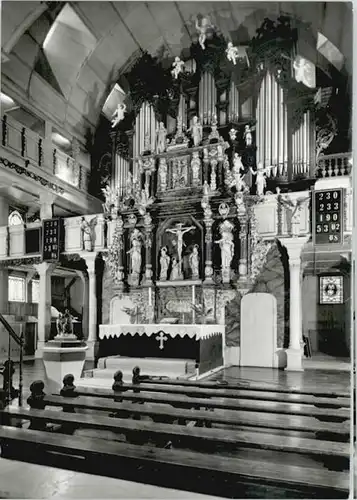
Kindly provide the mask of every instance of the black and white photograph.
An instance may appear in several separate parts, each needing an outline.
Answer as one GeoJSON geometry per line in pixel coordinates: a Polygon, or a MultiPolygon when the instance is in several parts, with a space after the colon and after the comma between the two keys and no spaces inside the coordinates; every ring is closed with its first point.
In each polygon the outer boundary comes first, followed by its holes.
{"type": "Polygon", "coordinates": [[[99,1],[0,1],[1,40],[0,133],[0,499],[209,499],[356,499],[355,477],[356,373],[355,300],[356,203],[353,181],[353,72],[354,4],[346,1],[99,1]]]}

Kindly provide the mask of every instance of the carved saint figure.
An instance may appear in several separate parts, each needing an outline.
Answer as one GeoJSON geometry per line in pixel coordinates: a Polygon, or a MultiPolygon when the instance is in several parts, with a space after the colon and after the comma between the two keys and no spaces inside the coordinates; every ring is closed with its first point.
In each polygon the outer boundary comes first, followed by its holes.
{"type": "Polygon", "coordinates": [[[264,195],[264,191],[266,187],[266,173],[272,168],[271,166],[264,168],[262,164],[263,163],[258,163],[256,173],[251,167],[250,170],[252,174],[252,175],[256,175],[256,188],[257,194],[258,196],[262,196],[264,195]]]}
{"type": "Polygon", "coordinates": [[[123,119],[126,111],[126,106],[125,104],[121,104],[119,105],[118,105],[112,116],[112,128],[116,127],[123,119]]]}
{"type": "Polygon", "coordinates": [[[194,116],[192,120],[191,126],[188,131],[191,132],[192,137],[194,145],[195,146],[199,146],[202,141],[203,135],[203,128],[197,116],[194,116]]]}
{"type": "Polygon", "coordinates": [[[207,31],[210,29],[212,30],[214,27],[210,21],[207,17],[203,17],[200,24],[199,23],[197,18],[196,21],[196,28],[199,33],[199,43],[203,51],[204,49],[205,51],[205,44],[207,31]]]}
{"type": "Polygon", "coordinates": [[[250,125],[245,125],[244,138],[246,145],[247,146],[251,146],[253,142],[252,133],[255,127],[250,127],[250,125]]]}
{"type": "Polygon", "coordinates": [[[198,278],[199,276],[199,254],[198,252],[199,248],[197,244],[195,244],[193,248],[189,258],[189,262],[191,269],[193,278],[198,278]]]}
{"type": "Polygon", "coordinates": [[[230,268],[231,262],[233,258],[234,254],[234,247],[232,229],[232,225],[229,221],[225,221],[220,228],[221,235],[221,239],[215,242],[220,245],[221,253],[221,257],[222,271],[227,272],[230,268]]]}
{"type": "Polygon", "coordinates": [[[239,192],[245,189],[245,183],[243,179],[243,174],[242,176],[241,172],[244,172],[244,167],[241,160],[241,156],[237,153],[235,153],[233,161],[233,167],[232,171],[233,175],[233,185],[235,185],[237,192],[239,192]]]}
{"type": "Polygon", "coordinates": [[[175,79],[177,79],[179,74],[182,72],[185,64],[184,61],[181,60],[180,57],[176,56],[175,59],[175,60],[172,65],[173,66],[173,70],[172,68],[171,73],[175,79]]]}
{"type": "Polygon", "coordinates": [[[232,42],[228,42],[226,51],[227,57],[227,59],[233,63],[235,65],[236,65],[236,61],[239,55],[238,48],[234,46],[232,42]]]}
{"type": "Polygon", "coordinates": [[[199,177],[201,165],[201,161],[199,157],[199,153],[198,151],[194,151],[192,155],[191,163],[192,179],[193,184],[196,185],[199,183],[200,175],[199,177]]]}
{"type": "Polygon", "coordinates": [[[183,241],[183,235],[188,232],[196,228],[193,226],[187,227],[183,227],[183,223],[177,223],[175,228],[173,229],[167,229],[166,232],[169,232],[175,235],[176,235],[177,239],[178,257],[180,262],[182,261],[182,254],[183,246],[185,245],[183,241]]]}
{"type": "Polygon", "coordinates": [[[166,146],[166,138],[167,132],[163,122],[160,122],[157,131],[156,130],[157,136],[157,153],[161,153],[165,152],[166,146]]]}
{"type": "Polygon", "coordinates": [[[160,281],[166,281],[167,279],[167,275],[170,262],[170,258],[167,253],[167,247],[165,246],[161,248],[160,265],[160,278],[159,276],[160,281]]]}
{"type": "Polygon", "coordinates": [[[172,260],[172,268],[170,278],[171,281],[180,279],[180,272],[179,263],[175,257],[173,257],[172,260]]]}
{"type": "Polygon", "coordinates": [[[141,238],[141,234],[138,229],[135,228],[131,236],[131,249],[126,253],[130,254],[131,266],[131,274],[140,274],[141,270],[141,264],[142,260],[141,251],[142,245],[141,238]]]}
{"type": "Polygon", "coordinates": [[[166,158],[160,158],[159,163],[159,167],[158,171],[161,191],[165,191],[167,186],[167,175],[168,169],[167,165],[166,158]]]}
{"type": "Polygon", "coordinates": [[[83,247],[85,251],[92,251],[93,249],[93,235],[94,227],[96,224],[96,217],[94,217],[91,221],[87,221],[84,216],[82,218],[81,227],[82,231],[83,247]]]}

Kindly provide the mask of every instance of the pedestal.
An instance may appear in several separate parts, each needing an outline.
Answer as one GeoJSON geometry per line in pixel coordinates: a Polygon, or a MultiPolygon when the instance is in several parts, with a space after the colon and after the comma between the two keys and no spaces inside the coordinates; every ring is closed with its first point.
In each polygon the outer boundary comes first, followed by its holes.
{"type": "Polygon", "coordinates": [[[287,350],[286,348],[287,364],[287,369],[291,371],[304,371],[302,364],[303,349],[302,348],[298,349],[288,348],[287,350]]]}
{"type": "Polygon", "coordinates": [[[80,378],[82,373],[88,348],[88,346],[83,342],[76,340],[53,340],[46,343],[43,349],[43,360],[50,390],[53,392],[58,392],[63,385],[62,381],[64,376],[68,374],[73,374],[76,383],[80,378]]]}

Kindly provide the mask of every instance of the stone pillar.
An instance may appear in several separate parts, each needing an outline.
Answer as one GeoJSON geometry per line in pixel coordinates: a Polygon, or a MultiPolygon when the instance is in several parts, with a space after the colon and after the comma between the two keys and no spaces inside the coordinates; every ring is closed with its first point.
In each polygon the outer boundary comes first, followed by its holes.
{"type": "Polygon", "coordinates": [[[8,200],[2,197],[0,197],[0,226],[6,226],[8,225],[9,211],[9,205],[8,200]]]}
{"type": "Polygon", "coordinates": [[[51,219],[53,216],[53,206],[55,198],[55,195],[50,192],[45,192],[40,194],[40,216],[41,220],[44,219],[51,219]]]}
{"type": "Polygon", "coordinates": [[[152,231],[153,228],[151,215],[147,213],[144,217],[145,242],[145,279],[144,284],[148,286],[152,286],[153,282],[152,281],[152,231]]]}
{"type": "Polygon", "coordinates": [[[0,313],[5,314],[7,314],[8,310],[8,269],[6,268],[0,268],[0,313]]]}
{"type": "Polygon", "coordinates": [[[49,340],[51,325],[51,303],[52,299],[51,286],[51,276],[56,265],[51,263],[43,262],[34,266],[39,276],[40,287],[39,294],[38,314],[37,335],[37,345],[35,353],[35,358],[43,358],[43,349],[45,342],[49,340]]]}
{"type": "Polygon", "coordinates": [[[205,260],[204,281],[206,284],[213,283],[213,277],[212,254],[212,231],[213,219],[211,218],[205,217],[204,220],[206,230],[205,233],[205,252],[206,256],[205,260]]]}
{"type": "Polygon", "coordinates": [[[89,329],[89,281],[88,277],[86,273],[82,271],[76,270],[76,272],[80,278],[82,283],[83,289],[82,301],[83,305],[82,310],[82,329],[83,337],[86,341],[88,339],[89,329]]]}
{"type": "Polygon", "coordinates": [[[304,245],[309,239],[306,237],[294,237],[292,238],[283,238],[279,241],[288,249],[289,261],[290,287],[289,294],[290,301],[289,308],[289,347],[286,352],[287,354],[287,370],[296,371],[303,371],[302,363],[303,353],[302,328],[302,304],[301,293],[302,289],[301,276],[301,252],[304,245]]]}
{"type": "Polygon", "coordinates": [[[94,359],[98,348],[97,331],[97,308],[96,271],[95,267],[97,254],[95,253],[89,253],[83,254],[82,252],[81,257],[86,261],[88,276],[88,296],[89,294],[88,301],[89,306],[88,311],[88,333],[87,342],[88,348],[87,355],[87,359],[94,359]]]}

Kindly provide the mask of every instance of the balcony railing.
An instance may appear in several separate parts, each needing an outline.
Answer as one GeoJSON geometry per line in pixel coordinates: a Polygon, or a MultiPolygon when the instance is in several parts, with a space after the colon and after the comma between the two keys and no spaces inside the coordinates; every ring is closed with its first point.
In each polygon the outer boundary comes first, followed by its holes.
{"type": "Polygon", "coordinates": [[[352,166],[352,153],[342,153],[336,154],[324,155],[320,156],[317,161],[316,173],[316,177],[319,178],[333,177],[350,175],[352,166]]]}
{"type": "Polygon", "coordinates": [[[24,160],[52,173],[53,175],[79,189],[87,191],[87,169],[82,166],[72,157],[57,148],[51,143],[46,145],[45,139],[38,134],[25,127],[8,115],[4,114],[1,121],[1,142],[2,146],[20,155],[24,160]]]}

